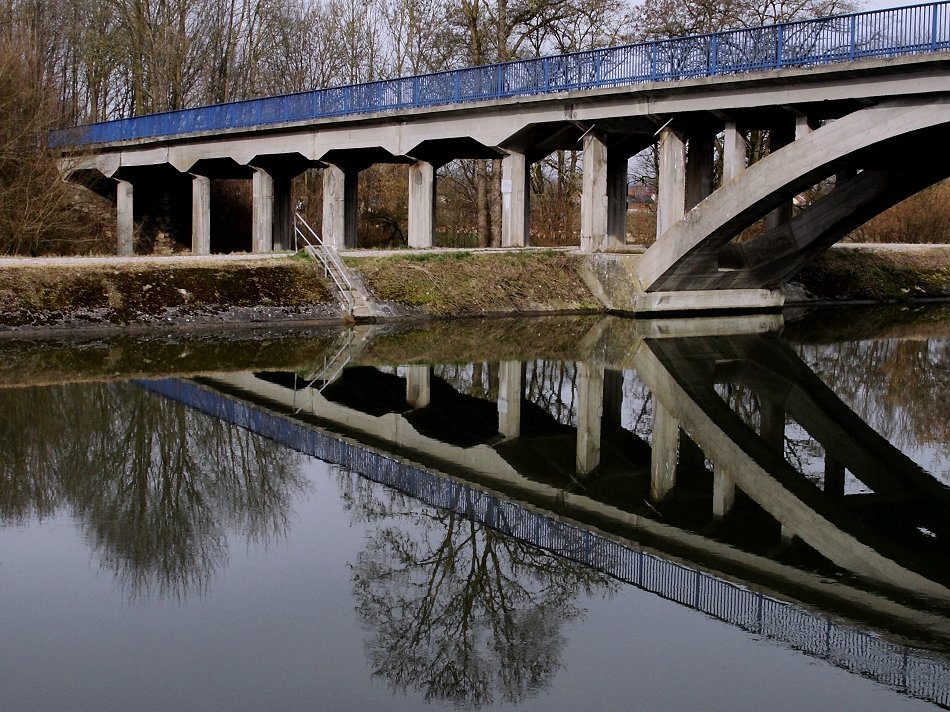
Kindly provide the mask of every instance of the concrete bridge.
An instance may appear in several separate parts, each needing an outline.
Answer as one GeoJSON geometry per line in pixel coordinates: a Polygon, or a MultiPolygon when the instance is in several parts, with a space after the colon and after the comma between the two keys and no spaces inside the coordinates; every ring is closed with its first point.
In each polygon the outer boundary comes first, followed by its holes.
{"type": "MultiPolygon", "coordinates": [[[[410,365],[397,374],[377,371],[365,357],[372,330],[341,344],[351,360],[346,371],[332,360],[316,373],[231,373],[197,379],[141,382],[146,387],[441,507],[447,508],[753,632],[771,637],[946,707],[950,702],[950,666],[886,638],[950,645],[950,585],[942,549],[948,503],[947,490],[868,428],[774,335],[754,333],[724,338],[700,325],[647,322],[634,340],[595,329],[588,340],[601,356],[579,363],[577,426],[539,428],[534,404],[526,399],[523,363],[501,362],[497,403],[449,393],[428,366],[410,365]],[[617,373],[633,367],[655,397],[651,447],[615,426],[622,401],[617,373]],[[826,449],[825,473],[821,487],[807,480],[785,463],[780,450],[787,415],[809,431],[826,449]],[[720,383],[745,383],[761,398],[763,409],[757,428],[744,424],[714,389],[720,383]],[[795,536],[856,575],[833,580],[798,564],[783,546],[795,536]],[[773,555],[760,550],[768,530],[758,524],[747,542],[722,525],[729,517],[755,520],[750,501],[774,517],[773,555]],[[845,468],[873,488],[873,494],[847,494],[843,485],[845,468]],[[465,420],[468,441],[452,440],[451,417],[465,420]],[[849,627],[841,617],[882,630],[885,639],[849,627]],[[829,612],[835,620],[788,602],[789,596],[829,612]],[[569,464],[558,465],[551,451],[574,451],[569,464]],[[709,506],[706,516],[697,515],[697,501],[709,506]],[[929,541],[917,528],[926,527],[936,539],[929,541]],[[713,472],[704,470],[703,459],[713,461],[713,472]]],[[[742,322],[753,333],[776,324],[763,317],[742,322]]]]}
{"type": "Polygon", "coordinates": [[[657,241],[642,255],[615,259],[634,292],[626,310],[643,312],[772,308],[782,305],[780,286],[814,256],[877,213],[950,174],[950,3],[941,2],[507,63],[114,121],[54,133],[53,142],[64,150],[63,169],[74,179],[116,197],[119,254],[131,254],[134,219],[159,204],[175,203],[190,226],[194,254],[210,252],[210,183],[217,178],[243,178],[253,181],[253,250],[288,249],[292,237],[291,180],[311,167],[324,171],[323,240],[335,248],[356,247],[357,179],[361,170],[377,163],[408,163],[408,240],[410,247],[431,247],[436,229],[436,170],[446,162],[467,157],[502,160],[502,243],[516,248],[530,241],[528,167],[556,150],[583,149],[580,248],[588,252],[622,251],[626,235],[628,159],[658,143],[657,241]],[[745,138],[752,129],[768,132],[769,154],[749,167],[745,138]],[[793,212],[794,197],[820,183],[823,197],[793,212]],[[735,241],[742,232],[765,217],[766,228],[750,240],[735,241]]]}

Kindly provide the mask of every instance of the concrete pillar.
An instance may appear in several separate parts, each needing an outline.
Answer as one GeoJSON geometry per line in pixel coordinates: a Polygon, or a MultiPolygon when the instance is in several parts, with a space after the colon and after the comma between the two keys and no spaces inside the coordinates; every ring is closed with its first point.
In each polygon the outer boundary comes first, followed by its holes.
{"type": "Polygon", "coordinates": [[[578,366],[578,414],[576,456],[576,472],[582,475],[589,474],[599,465],[601,452],[601,436],[603,405],[604,369],[581,362],[578,366]]]}
{"type": "Polygon", "coordinates": [[[599,136],[589,132],[583,139],[583,145],[580,248],[582,252],[591,252],[603,249],[607,241],[608,229],[608,168],[607,145],[599,136]]]}
{"type": "Polygon", "coordinates": [[[685,165],[686,160],[685,143],[682,137],[674,130],[667,128],[661,131],[659,143],[659,166],[657,208],[657,235],[658,239],[671,226],[685,215],[686,180],[685,165]]]}
{"type": "Polygon", "coordinates": [[[134,252],[134,214],[133,185],[130,181],[117,180],[116,208],[117,212],[117,255],[122,256],[132,256],[134,252]]]}
{"type": "Polygon", "coordinates": [[[273,248],[274,200],[274,179],[269,173],[260,168],[255,168],[252,178],[252,253],[270,252],[273,248]]]}
{"type": "Polygon", "coordinates": [[[777,453],[784,456],[786,414],[784,408],[780,405],[762,398],[760,402],[760,437],[777,453]]]}
{"type": "Polygon", "coordinates": [[[408,229],[408,246],[416,248],[428,248],[433,246],[435,233],[436,219],[436,171],[433,164],[423,161],[418,161],[409,166],[408,229]]]}
{"type": "Polygon", "coordinates": [[[722,183],[725,184],[731,181],[746,169],[747,160],[746,149],[746,142],[743,134],[739,131],[735,122],[726,122],[724,131],[723,162],[722,183]]]}
{"type": "Polygon", "coordinates": [[[723,467],[715,465],[713,475],[713,517],[720,522],[731,510],[734,504],[736,487],[733,479],[723,467]]]}
{"type": "Polygon", "coordinates": [[[210,255],[210,225],[211,221],[210,208],[210,188],[211,180],[208,176],[195,175],[192,180],[192,237],[191,252],[196,255],[210,255]]]}
{"type": "Polygon", "coordinates": [[[407,367],[407,373],[406,377],[407,387],[406,402],[414,409],[419,409],[427,407],[430,403],[431,395],[431,368],[427,366],[412,365],[407,367]]]}
{"type": "Polygon", "coordinates": [[[523,397],[524,377],[524,365],[518,361],[504,361],[499,364],[499,388],[498,403],[499,433],[506,439],[514,439],[520,437],[521,406],[523,397]]]}
{"type": "Polygon", "coordinates": [[[288,250],[293,249],[294,223],[294,212],[292,202],[292,178],[285,176],[275,176],[273,183],[273,209],[274,215],[272,233],[272,244],[274,250],[288,250]]]}
{"type": "Polygon", "coordinates": [[[814,130],[812,125],[807,116],[796,116],[795,133],[795,140],[800,140],[814,130]]]}
{"type": "Polygon", "coordinates": [[[602,425],[603,429],[611,428],[616,430],[622,428],[623,383],[624,379],[623,372],[615,369],[605,369],[604,376],[603,415],[602,425]]]}
{"type": "Polygon", "coordinates": [[[528,245],[530,230],[530,197],[529,164],[524,154],[510,153],[502,158],[502,181],[501,188],[502,210],[502,247],[522,247],[528,245]]]}
{"type": "Polygon", "coordinates": [[[714,138],[710,133],[703,131],[697,131],[689,137],[688,146],[685,209],[689,210],[708,196],[713,191],[714,163],[714,138]]]}
{"type": "Polygon", "coordinates": [[[845,479],[846,469],[843,464],[827,453],[826,452],[824,462],[824,494],[830,497],[843,497],[845,493],[845,479]]]}
{"type": "Polygon", "coordinates": [[[357,247],[356,223],[357,215],[357,203],[358,171],[352,169],[346,170],[334,165],[328,165],[323,172],[324,183],[323,232],[322,239],[324,243],[339,249],[357,247]]]}
{"type": "Polygon", "coordinates": [[[661,501],[671,492],[675,485],[678,456],[680,430],[679,423],[658,400],[654,400],[652,441],[651,454],[651,498],[655,501],[661,501]]]}
{"type": "Polygon", "coordinates": [[[628,180],[628,157],[625,153],[619,152],[615,149],[608,149],[607,174],[607,248],[621,247],[626,244],[628,180]]]}
{"type": "MultiPolygon", "coordinates": [[[[769,152],[772,153],[793,142],[796,136],[798,123],[797,120],[793,126],[790,122],[773,128],[770,133],[769,142],[769,152]]],[[[766,221],[767,229],[773,229],[781,226],[791,221],[793,204],[791,200],[768,213],[766,221]]]]}

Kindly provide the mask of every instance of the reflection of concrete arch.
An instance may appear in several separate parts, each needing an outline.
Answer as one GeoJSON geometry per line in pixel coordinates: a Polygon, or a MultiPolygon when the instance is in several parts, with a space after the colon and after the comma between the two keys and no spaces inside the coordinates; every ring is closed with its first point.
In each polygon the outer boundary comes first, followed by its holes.
{"type": "MultiPolygon", "coordinates": [[[[944,488],[867,427],[778,340],[758,337],[753,339],[738,338],[722,342],[710,339],[645,341],[636,356],[638,372],[669,416],[703,451],[717,468],[716,486],[725,491],[714,495],[714,502],[729,503],[728,490],[736,486],[780,522],[784,529],[802,539],[825,557],[879,585],[930,596],[950,603],[950,578],[943,567],[928,562],[926,556],[914,556],[886,533],[853,515],[844,504],[844,498],[831,498],[787,464],[780,450],[745,424],[713,389],[725,376],[735,374],[738,380],[761,387],[767,398],[776,399],[791,409],[806,429],[816,430],[819,442],[830,442],[834,458],[880,487],[884,494],[900,486],[913,489],[926,501],[947,501],[944,488]]],[[[667,454],[654,452],[654,459],[667,454]]]]}

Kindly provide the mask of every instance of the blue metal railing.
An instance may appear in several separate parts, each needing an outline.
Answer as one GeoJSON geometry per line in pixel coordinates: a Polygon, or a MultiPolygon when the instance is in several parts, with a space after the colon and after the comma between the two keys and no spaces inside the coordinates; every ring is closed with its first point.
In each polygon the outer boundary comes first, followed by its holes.
{"type": "Polygon", "coordinates": [[[51,132],[50,143],[57,147],[246,128],[342,116],[531,95],[627,85],[851,61],[864,58],[933,53],[950,50],[950,0],[940,2],[725,31],[427,74],[115,120],[51,132]]]}

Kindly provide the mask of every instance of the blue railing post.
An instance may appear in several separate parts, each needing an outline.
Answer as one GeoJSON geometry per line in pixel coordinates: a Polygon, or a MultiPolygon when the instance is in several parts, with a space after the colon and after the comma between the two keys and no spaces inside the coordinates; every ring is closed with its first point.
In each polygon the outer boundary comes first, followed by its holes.
{"type": "Polygon", "coordinates": [[[711,39],[709,65],[709,75],[714,76],[718,74],[718,33],[712,33],[711,39]]]}
{"type": "Polygon", "coordinates": [[[658,81],[657,70],[657,41],[653,41],[651,44],[651,58],[650,77],[652,81],[658,81]]]}
{"type": "Polygon", "coordinates": [[[851,52],[848,56],[852,59],[854,59],[858,51],[858,15],[851,15],[851,52]]]}
{"type": "Polygon", "coordinates": [[[939,22],[938,24],[939,12],[938,3],[934,3],[931,7],[932,18],[931,25],[931,52],[935,52],[937,50],[938,42],[939,22]]]}
{"type": "Polygon", "coordinates": [[[548,91],[550,84],[550,60],[548,57],[544,57],[542,61],[543,85],[544,91],[548,91]]]}
{"type": "Polygon", "coordinates": [[[504,85],[504,65],[499,63],[496,67],[496,97],[500,99],[503,95],[504,85]]]}
{"type": "Polygon", "coordinates": [[[456,102],[461,101],[461,72],[456,70],[453,74],[453,96],[456,102]]]}
{"type": "Polygon", "coordinates": [[[415,107],[419,107],[420,105],[419,101],[420,77],[416,75],[413,79],[412,96],[412,105],[415,107]]]}
{"type": "Polygon", "coordinates": [[[776,68],[781,68],[783,65],[784,43],[784,32],[785,24],[778,24],[776,30],[776,68]]]}

